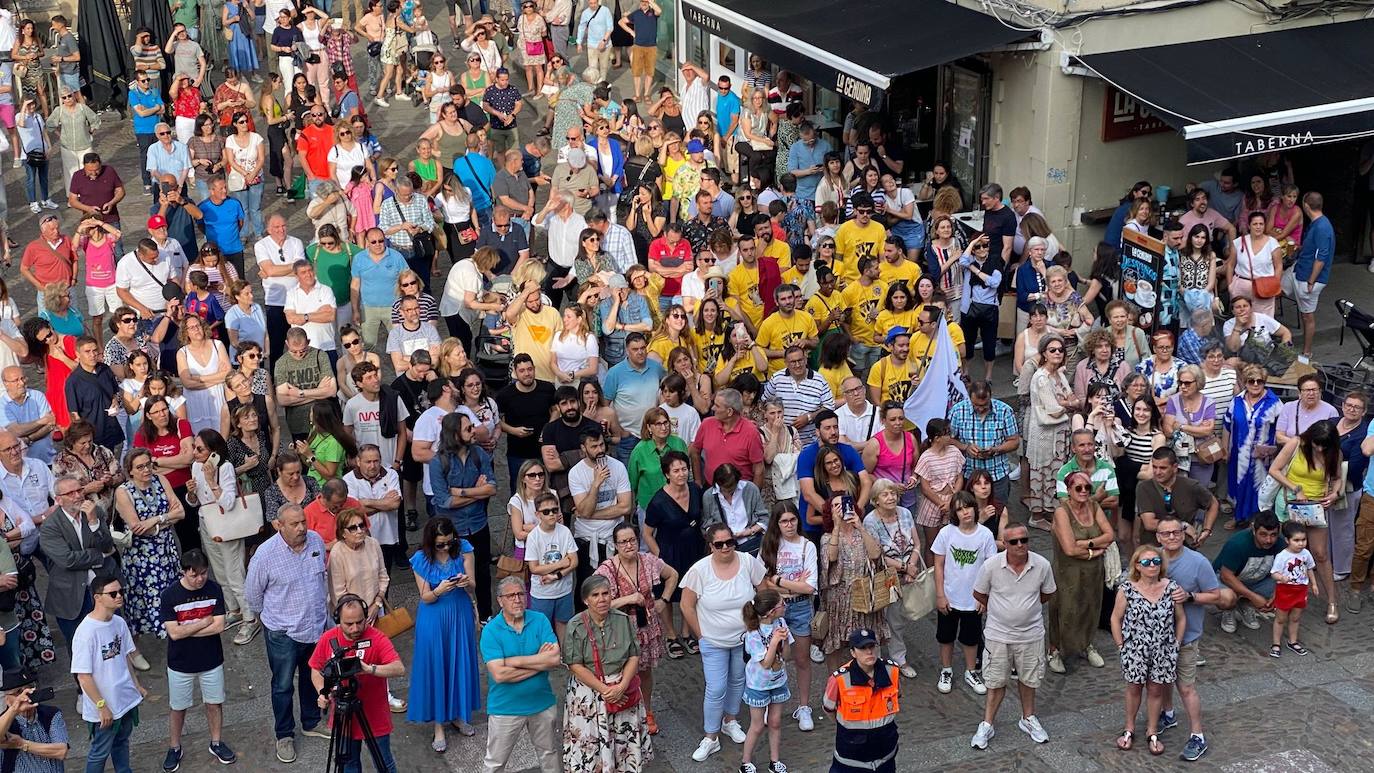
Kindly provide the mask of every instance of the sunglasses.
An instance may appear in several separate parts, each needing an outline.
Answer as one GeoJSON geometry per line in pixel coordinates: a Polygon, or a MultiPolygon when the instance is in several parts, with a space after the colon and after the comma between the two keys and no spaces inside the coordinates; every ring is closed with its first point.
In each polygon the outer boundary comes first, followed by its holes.
{"type": "Polygon", "coordinates": [[[1005,541],[1009,545],[1023,545],[1029,543],[1029,537],[1024,537],[1022,538],[1010,538],[1005,541]]]}
{"type": "Polygon", "coordinates": [[[156,136],[168,136],[172,133],[168,131],[163,130],[165,131],[161,131],[155,132],[156,136]]]}
{"type": "Polygon", "coordinates": [[[733,549],[737,543],[734,538],[730,538],[730,539],[714,541],[710,544],[716,549],[733,549]]]}
{"type": "Polygon", "coordinates": [[[1061,347],[1051,347],[1046,349],[1046,353],[1063,353],[1065,350],[1061,347]]]}
{"type": "Polygon", "coordinates": [[[1137,563],[1141,566],[1161,566],[1163,562],[1161,557],[1155,556],[1153,557],[1143,558],[1138,560],[1137,563]]]}
{"type": "Polygon", "coordinates": [[[452,543],[452,540],[446,540],[440,541],[436,540],[434,547],[437,549],[445,549],[449,548],[452,543]]]}
{"type": "Polygon", "coordinates": [[[340,137],[347,136],[352,136],[353,132],[350,130],[340,130],[339,133],[340,137]]]}
{"type": "Polygon", "coordinates": [[[555,507],[548,508],[542,508],[538,510],[538,514],[559,514],[560,512],[559,508],[555,507]]]}
{"type": "Polygon", "coordinates": [[[361,342],[360,339],[354,339],[354,340],[342,342],[346,348],[352,348],[356,346],[361,346],[361,342]]]}
{"type": "Polygon", "coordinates": [[[1083,484],[1079,484],[1072,487],[1072,491],[1076,493],[1084,493],[1091,492],[1092,488],[1090,485],[1083,484]]]}
{"type": "Polygon", "coordinates": [[[1196,384],[1196,380],[1192,379],[1188,380],[1183,380],[1181,379],[1177,382],[1182,386],[1188,386],[1196,384]]]}
{"type": "Polygon", "coordinates": [[[370,239],[366,241],[369,244],[383,244],[387,243],[385,239],[370,239]]]}
{"type": "Polygon", "coordinates": [[[119,324],[131,324],[137,321],[137,317],[125,317],[119,319],[119,324]]]}
{"type": "Polygon", "coordinates": [[[261,359],[261,354],[255,353],[248,353],[244,354],[240,354],[240,359],[250,359],[254,360],[261,359]]]}
{"type": "Polygon", "coordinates": [[[413,281],[404,281],[400,283],[401,287],[414,287],[419,286],[419,282],[413,281]]]}
{"type": "Polygon", "coordinates": [[[366,528],[365,524],[360,523],[356,523],[345,527],[345,531],[350,532],[360,532],[365,530],[366,528]]]}
{"type": "Polygon", "coordinates": [[[120,598],[123,594],[122,588],[113,590],[98,592],[94,595],[106,595],[112,598],[120,598]]]}
{"type": "Polygon", "coordinates": [[[526,478],[542,478],[546,477],[546,473],[542,471],[530,471],[524,474],[526,478]]]}
{"type": "Polygon", "coordinates": [[[1250,378],[1252,379],[1247,379],[1245,383],[1248,385],[1264,385],[1266,382],[1266,380],[1261,378],[1250,378]]]}

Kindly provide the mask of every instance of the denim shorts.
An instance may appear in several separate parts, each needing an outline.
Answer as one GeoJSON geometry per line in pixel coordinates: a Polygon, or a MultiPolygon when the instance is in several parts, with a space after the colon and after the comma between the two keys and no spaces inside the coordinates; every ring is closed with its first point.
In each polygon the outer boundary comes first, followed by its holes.
{"type": "Polygon", "coordinates": [[[794,636],[811,636],[811,624],[814,614],[812,596],[802,596],[785,603],[784,616],[787,626],[794,636]]]}
{"type": "Polygon", "coordinates": [[[224,704],[225,700],[224,679],[224,669],[222,664],[213,669],[198,673],[183,673],[167,668],[170,708],[175,711],[184,711],[194,706],[194,685],[199,682],[204,703],[214,705],[224,704]]]}
{"type": "Polygon", "coordinates": [[[777,688],[765,690],[759,690],[746,686],[742,698],[743,702],[752,708],[765,708],[772,704],[782,704],[788,702],[791,698],[789,686],[785,684],[777,688]]]}
{"type": "Polygon", "coordinates": [[[573,593],[569,593],[555,599],[530,598],[530,608],[543,614],[552,622],[567,622],[574,615],[573,593]]]}

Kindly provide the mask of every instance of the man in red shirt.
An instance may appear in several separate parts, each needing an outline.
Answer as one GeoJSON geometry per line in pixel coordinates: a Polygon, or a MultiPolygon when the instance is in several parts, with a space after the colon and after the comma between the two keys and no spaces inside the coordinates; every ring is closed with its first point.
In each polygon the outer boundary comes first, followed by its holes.
{"type": "Polygon", "coordinates": [[[661,309],[665,310],[672,304],[681,302],[681,277],[692,272],[694,268],[691,243],[684,238],[682,224],[676,222],[668,224],[661,236],[653,240],[649,246],[647,255],[649,270],[665,279],[659,296],[661,309]]]}
{"type": "MultiPolygon", "coordinates": [[[[352,678],[356,683],[357,702],[376,740],[384,768],[378,773],[396,773],[396,766],[390,749],[389,738],[393,728],[387,696],[387,679],[404,677],[406,669],[392,643],[384,633],[367,623],[366,602],[354,594],[344,594],[335,608],[337,626],[326,631],[319,640],[309,660],[312,684],[319,693],[318,704],[321,709],[328,709],[334,690],[326,691],[323,669],[334,655],[336,646],[350,657],[355,656],[361,661],[362,673],[352,678]]],[[[349,723],[348,760],[343,767],[344,771],[361,771],[362,729],[355,716],[349,723]]]]}
{"type": "Polygon", "coordinates": [[[36,290],[39,309],[43,308],[43,288],[49,283],[61,283],[70,287],[75,284],[75,273],[76,261],[71,241],[61,233],[59,216],[50,213],[40,220],[40,236],[26,246],[22,255],[20,269],[21,275],[36,290]]]}
{"type": "Polygon", "coordinates": [[[334,145],[334,128],[326,124],[326,114],[323,107],[315,107],[307,114],[309,119],[298,133],[297,149],[304,160],[303,165],[308,181],[307,195],[313,197],[316,188],[321,182],[331,179],[328,158],[330,152],[334,145]]]}
{"type": "Polygon", "coordinates": [[[346,509],[362,507],[359,501],[349,496],[347,485],[341,478],[332,478],[324,484],[317,499],[304,507],[305,516],[308,529],[317,533],[323,540],[327,550],[337,541],[336,527],[338,514],[346,509]]]}
{"type": "Polygon", "coordinates": [[[713,415],[703,421],[689,450],[695,481],[704,488],[711,482],[716,468],[725,463],[731,463],[740,470],[741,478],[756,483],[762,481],[764,468],[762,439],[756,425],[743,415],[743,401],[738,389],[726,388],[718,391],[713,399],[713,415]],[[703,450],[707,456],[703,462],[703,450]]]}

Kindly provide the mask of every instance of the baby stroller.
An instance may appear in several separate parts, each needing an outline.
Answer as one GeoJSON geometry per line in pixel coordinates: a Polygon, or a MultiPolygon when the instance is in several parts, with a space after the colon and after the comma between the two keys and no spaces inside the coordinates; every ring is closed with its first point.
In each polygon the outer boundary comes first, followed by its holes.
{"type": "MultiPolygon", "coordinates": [[[[510,327],[501,314],[484,314],[478,321],[479,328],[474,331],[474,349],[472,360],[489,387],[496,389],[508,383],[511,377],[510,369],[513,349],[510,327]]],[[[490,288],[482,294],[497,296],[507,305],[514,300],[517,288],[509,274],[495,276],[490,288]]]]}
{"type": "Polygon", "coordinates": [[[1374,358],[1374,317],[1357,308],[1354,303],[1343,298],[1336,301],[1336,306],[1344,324],[1341,330],[1340,344],[1344,344],[1345,333],[1347,329],[1352,331],[1361,348],[1361,355],[1353,367],[1359,369],[1365,360],[1374,358]]]}
{"type": "Polygon", "coordinates": [[[414,34],[408,55],[411,61],[411,68],[414,74],[407,82],[408,95],[415,107],[420,107],[426,103],[421,90],[428,81],[433,57],[438,51],[437,38],[424,17],[416,15],[417,30],[414,34]]]}

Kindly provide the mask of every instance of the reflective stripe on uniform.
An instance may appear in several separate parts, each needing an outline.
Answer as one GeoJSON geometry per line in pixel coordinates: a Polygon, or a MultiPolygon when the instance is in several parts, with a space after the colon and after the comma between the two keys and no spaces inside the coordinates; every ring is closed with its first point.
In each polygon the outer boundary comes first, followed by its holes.
{"type": "Polygon", "coordinates": [[[868,720],[859,720],[847,721],[842,719],[837,715],[836,720],[838,724],[848,729],[860,730],[871,729],[885,726],[893,723],[895,720],[895,715],[888,715],[880,718],[868,720]]]}
{"type": "Polygon", "coordinates": [[[839,764],[848,767],[866,770],[876,770],[895,758],[897,751],[895,748],[883,757],[877,760],[871,761],[858,761],[849,759],[842,756],[837,752],[833,754],[833,760],[839,764]]]}

